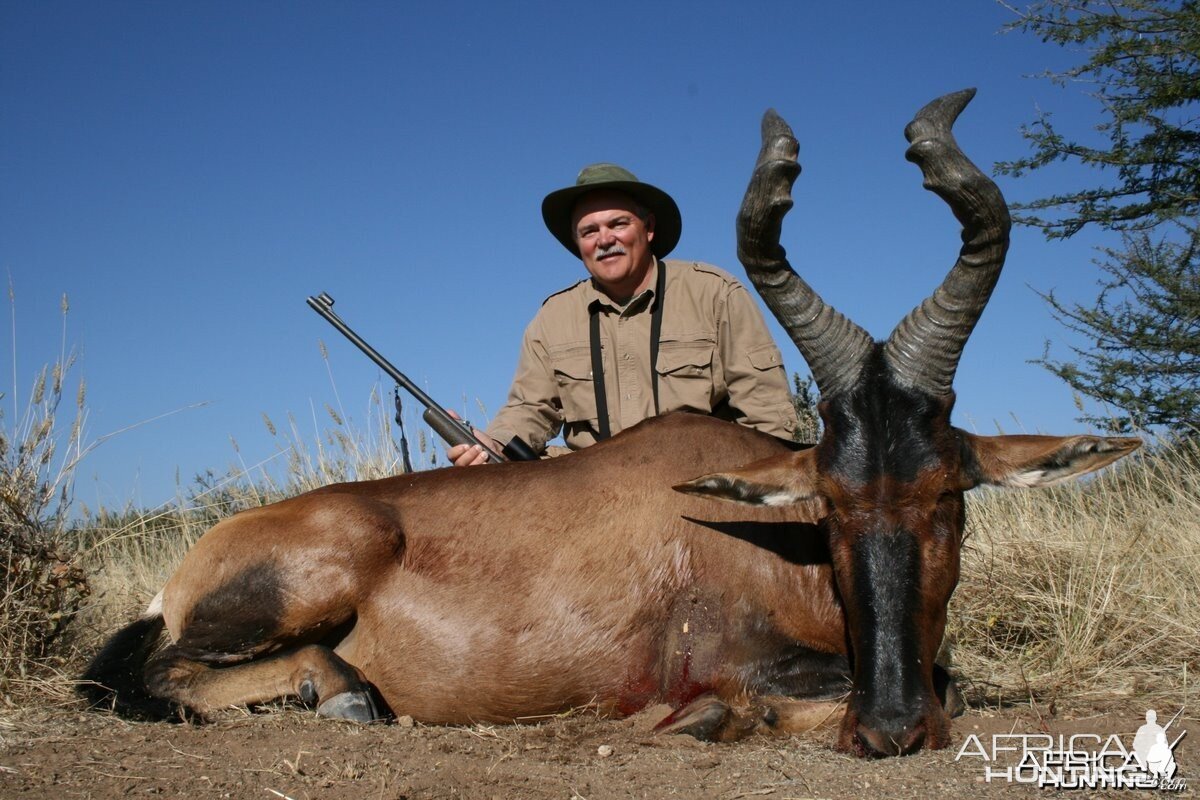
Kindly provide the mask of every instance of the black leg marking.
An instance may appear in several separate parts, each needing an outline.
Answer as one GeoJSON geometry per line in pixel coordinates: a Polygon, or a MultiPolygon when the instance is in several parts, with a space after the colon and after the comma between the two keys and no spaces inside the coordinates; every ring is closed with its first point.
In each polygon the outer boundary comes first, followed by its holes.
{"type": "Polygon", "coordinates": [[[845,655],[824,653],[796,644],[777,658],[758,667],[756,680],[751,683],[750,688],[757,695],[778,695],[807,700],[827,700],[839,698],[850,690],[852,678],[848,661],[845,655]]]}
{"type": "Polygon", "coordinates": [[[270,638],[279,632],[284,597],[281,572],[274,563],[265,562],[247,567],[199,599],[192,608],[185,622],[178,644],[187,657],[210,663],[235,663],[271,650],[278,646],[270,638]]]}

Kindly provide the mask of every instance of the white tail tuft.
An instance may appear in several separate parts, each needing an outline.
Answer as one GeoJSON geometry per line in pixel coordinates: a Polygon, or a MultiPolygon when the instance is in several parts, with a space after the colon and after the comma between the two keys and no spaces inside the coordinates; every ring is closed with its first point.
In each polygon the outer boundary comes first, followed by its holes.
{"type": "Polygon", "coordinates": [[[151,618],[161,616],[163,611],[163,592],[161,589],[152,600],[143,614],[143,618],[151,618]]]}

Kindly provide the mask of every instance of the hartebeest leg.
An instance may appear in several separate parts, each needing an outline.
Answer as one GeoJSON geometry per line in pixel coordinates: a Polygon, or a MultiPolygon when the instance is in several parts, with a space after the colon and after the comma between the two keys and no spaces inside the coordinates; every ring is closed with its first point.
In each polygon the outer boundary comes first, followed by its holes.
{"type": "Polygon", "coordinates": [[[754,733],[784,736],[809,732],[827,723],[839,721],[844,705],[842,700],[806,700],[782,696],[755,697],[745,705],[734,708],[714,694],[705,694],[670,715],[656,727],[656,732],[663,734],[687,734],[704,741],[735,741],[754,733]]]}
{"type": "Polygon", "coordinates": [[[145,674],[146,687],[152,694],[204,713],[231,706],[244,705],[288,697],[299,697],[307,704],[316,706],[319,715],[365,723],[379,719],[380,715],[373,700],[371,687],[360,672],[326,646],[313,644],[261,659],[224,667],[215,667],[185,655],[184,649],[176,645],[167,648],[148,662],[145,674]]]}
{"type": "Polygon", "coordinates": [[[145,664],[145,686],[151,693],[203,713],[221,707],[297,696],[316,706],[320,715],[366,722],[379,717],[365,676],[351,663],[358,611],[364,597],[398,560],[405,542],[393,510],[375,500],[317,491],[277,506],[249,510],[215,526],[193,548],[162,591],[161,613],[173,645],[145,664]]]}

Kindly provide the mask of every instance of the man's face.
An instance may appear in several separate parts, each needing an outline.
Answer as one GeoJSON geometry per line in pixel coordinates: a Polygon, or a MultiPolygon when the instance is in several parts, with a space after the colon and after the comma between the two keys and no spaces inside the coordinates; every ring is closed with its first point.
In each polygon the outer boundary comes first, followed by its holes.
{"type": "Polygon", "coordinates": [[[648,214],[645,222],[638,217],[634,200],[624,193],[601,190],[584,195],[575,205],[572,218],[574,236],[584,265],[603,291],[615,300],[624,302],[646,288],[653,259],[650,244],[654,236],[654,216],[648,214]]]}

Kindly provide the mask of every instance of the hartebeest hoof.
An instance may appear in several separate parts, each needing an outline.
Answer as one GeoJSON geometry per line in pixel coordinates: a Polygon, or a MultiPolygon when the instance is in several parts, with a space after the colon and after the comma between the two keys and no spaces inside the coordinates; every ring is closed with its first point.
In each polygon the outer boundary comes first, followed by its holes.
{"type": "Polygon", "coordinates": [[[349,721],[363,724],[367,724],[378,721],[381,717],[372,698],[369,690],[353,690],[340,693],[321,703],[316,710],[318,716],[349,721]]]}
{"type": "Polygon", "coordinates": [[[942,705],[946,715],[950,718],[956,718],[964,714],[967,708],[965,699],[961,691],[958,679],[954,676],[941,663],[935,663],[932,675],[935,693],[942,705]]]}
{"type": "Polygon", "coordinates": [[[656,726],[655,732],[662,734],[686,734],[703,741],[718,741],[720,732],[731,714],[730,706],[715,695],[703,695],[687,705],[675,711],[656,726]]]}
{"type": "Polygon", "coordinates": [[[951,677],[945,688],[943,702],[943,706],[947,716],[951,718],[957,718],[965,713],[967,706],[956,679],[951,677]]]}

